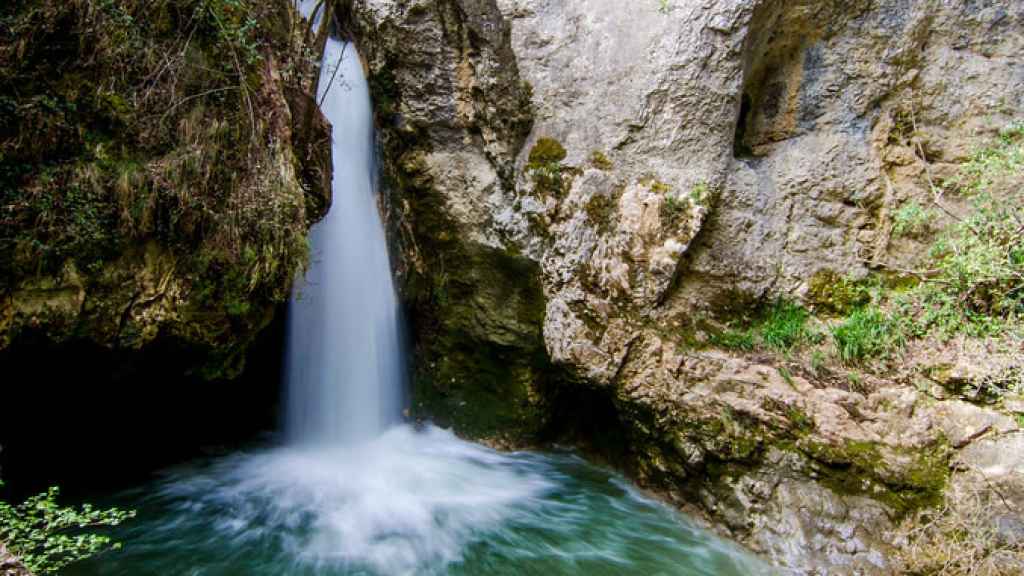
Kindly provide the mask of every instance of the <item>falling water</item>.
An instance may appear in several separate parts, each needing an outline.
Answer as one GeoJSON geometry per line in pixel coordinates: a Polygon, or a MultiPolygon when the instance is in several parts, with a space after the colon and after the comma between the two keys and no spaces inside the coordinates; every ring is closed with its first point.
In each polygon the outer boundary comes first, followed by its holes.
{"type": "MultiPolygon", "coordinates": [[[[645,497],[618,476],[566,453],[499,453],[429,425],[420,431],[398,423],[402,383],[396,302],[382,223],[376,207],[371,110],[366,81],[355,49],[332,39],[326,46],[319,98],[333,127],[334,201],[328,217],[313,231],[313,262],[291,305],[287,357],[288,408],[285,445],[248,450],[169,471],[158,481],[115,497],[110,503],[139,509],[139,519],[120,528],[113,535],[125,548],[71,567],[67,576],[237,576],[402,576],[678,574],[689,576],[734,576],[768,573],[761,563],[693,525],[672,510],[645,497]]],[[[314,0],[300,3],[308,17],[314,0]]]]}
{"type": "MultiPolygon", "coordinates": [[[[377,207],[373,125],[369,92],[359,56],[353,46],[332,38],[326,44],[317,100],[332,126],[333,168],[333,205],[327,216],[312,232],[312,260],[304,281],[298,285],[290,308],[287,359],[287,434],[293,442],[335,443],[372,438],[399,419],[402,384],[396,298],[388,256],[385,233],[377,207]]],[[[312,2],[303,2],[303,7],[310,11],[312,2]]]]}

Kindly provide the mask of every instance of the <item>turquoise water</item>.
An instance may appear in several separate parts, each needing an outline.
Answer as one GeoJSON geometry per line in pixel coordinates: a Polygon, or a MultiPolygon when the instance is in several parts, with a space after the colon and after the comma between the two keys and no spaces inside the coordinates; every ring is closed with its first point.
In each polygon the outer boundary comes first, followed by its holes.
{"type": "Polygon", "coordinates": [[[570,453],[501,453],[463,441],[437,428],[417,431],[401,425],[371,443],[348,447],[267,448],[199,462],[167,472],[151,484],[113,496],[105,503],[138,509],[139,518],[113,532],[125,547],[68,569],[71,576],[187,576],[496,575],[748,575],[769,573],[759,561],[696,525],[670,508],[643,495],[617,474],[590,464],[570,453]]]}

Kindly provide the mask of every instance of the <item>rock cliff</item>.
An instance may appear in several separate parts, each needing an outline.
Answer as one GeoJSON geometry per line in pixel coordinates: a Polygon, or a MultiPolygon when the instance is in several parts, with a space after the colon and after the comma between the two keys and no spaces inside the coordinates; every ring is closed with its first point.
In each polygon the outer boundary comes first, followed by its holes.
{"type": "Polygon", "coordinates": [[[0,352],[30,333],[56,342],[91,341],[111,350],[139,350],[158,340],[182,350],[181,368],[212,378],[237,375],[252,337],[270,321],[275,305],[287,299],[292,280],[307,258],[306,229],[325,211],[330,199],[329,133],[309,94],[312,41],[289,1],[268,2],[5,2],[0,11],[0,288],[0,352]]]}
{"type": "MultiPolygon", "coordinates": [[[[794,573],[883,574],[969,564],[993,574],[1021,572],[1024,493],[1021,421],[1024,414],[1024,255],[1024,66],[1024,4],[979,0],[634,0],[344,0],[336,3],[339,28],[355,39],[367,64],[381,138],[387,217],[412,328],[416,367],[411,411],[473,437],[512,447],[567,439],[622,467],[644,484],[794,573]]],[[[286,1],[67,2],[14,0],[0,8],[0,353],[32,341],[83,343],[113,351],[175,350],[174,364],[205,378],[234,377],[255,334],[265,327],[307,258],[305,232],[330,204],[328,130],[309,95],[317,40],[286,1]]]]}
{"type": "Polygon", "coordinates": [[[414,321],[417,369],[413,411],[499,443],[528,443],[579,430],[644,482],[796,573],[889,573],[906,562],[913,543],[900,529],[980,468],[992,472],[986,481],[1020,490],[1020,470],[984,459],[1020,441],[1013,400],[1022,373],[1019,329],[985,333],[939,324],[930,311],[957,308],[1016,326],[1015,295],[1008,305],[977,302],[978,290],[954,292],[943,265],[922,258],[934,239],[972,219],[980,199],[961,192],[1005,180],[993,203],[1019,201],[1019,121],[1024,110],[1024,7],[995,2],[886,0],[872,2],[733,0],[721,2],[574,0],[353,0],[345,18],[367,62],[378,109],[389,189],[388,217],[395,234],[403,287],[414,321]],[[998,401],[984,402],[968,392],[1001,381],[998,401]],[[916,327],[897,330],[895,307],[906,300],[917,312],[897,316],[916,327]],[[990,178],[985,153],[1005,160],[990,178]],[[879,328],[873,336],[853,338],[863,326],[879,328]]]}

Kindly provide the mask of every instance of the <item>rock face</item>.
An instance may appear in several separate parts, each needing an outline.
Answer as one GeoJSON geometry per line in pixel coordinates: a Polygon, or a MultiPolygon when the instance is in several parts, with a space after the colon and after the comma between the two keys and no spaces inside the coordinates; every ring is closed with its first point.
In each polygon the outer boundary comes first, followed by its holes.
{"type": "Polygon", "coordinates": [[[0,576],[31,576],[31,574],[16,558],[9,554],[4,545],[0,542],[0,576]]]}
{"type": "Polygon", "coordinates": [[[860,387],[820,374],[791,372],[782,358],[724,352],[705,345],[701,319],[728,316],[752,303],[782,296],[829,309],[821,287],[836,277],[862,278],[881,266],[900,267],[921,245],[892,237],[892,211],[905,200],[929,193],[929,181],[951,177],[971,150],[1024,111],[1024,5],[992,2],[731,0],[719,2],[575,0],[353,0],[347,19],[369,69],[378,109],[403,288],[413,314],[417,360],[415,409],[473,436],[516,442],[543,439],[589,397],[612,405],[610,420],[589,427],[622,430],[633,475],[706,515],[728,532],[796,573],[892,573],[891,550],[884,535],[895,519],[942,496],[953,454],[987,434],[1011,433],[1017,423],[993,410],[928,399],[903,375],[871,377],[860,387]]]}
{"type": "Polygon", "coordinates": [[[20,88],[0,96],[0,352],[27,335],[57,342],[89,341],[113,350],[137,350],[155,343],[179,347],[194,365],[182,367],[211,378],[236,376],[250,341],[290,292],[291,281],[307,259],[305,232],[325,211],[330,199],[329,130],[308,94],[310,74],[299,19],[288,1],[278,0],[230,7],[223,3],[207,3],[195,8],[196,18],[181,20],[175,6],[143,7],[120,3],[7,3],[0,11],[0,82],[20,88]],[[261,25],[245,24],[247,12],[261,25]]]}

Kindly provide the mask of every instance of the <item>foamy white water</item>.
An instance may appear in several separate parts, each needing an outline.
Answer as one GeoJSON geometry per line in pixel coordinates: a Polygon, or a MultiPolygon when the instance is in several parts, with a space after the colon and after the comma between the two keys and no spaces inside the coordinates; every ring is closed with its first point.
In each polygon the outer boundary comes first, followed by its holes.
{"type": "MultiPolygon", "coordinates": [[[[126,547],[70,568],[68,576],[377,576],[432,575],[471,576],[673,574],[692,576],[744,576],[767,573],[765,567],[736,548],[695,527],[672,510],[643,496],[619,477],[569,454],[501,453],[459,439],[445,430],[398,425],[402,382],[397,306],[382,223],[376,206],[372,116],[367,85],[355,50],[332,39],[328,44],[320,86],[324,112],[333,125],[334,199],[329,215],[313,232],[313,263],[290,308],[287,359],[287,445],[205,461],[168,473],[154,484],[116,496],[111,503],[139,510],[139,520],[120,526],[114,534],[126,547]]],[[[307,16],[315,1],[303,1],[307,16]]]]}
{"type": "Polygon", "coordinates": [[[70,568],[65,576],[627,576],[755,576],[772,571],[734,546],[697,527],[675,511],[644,496],[618,476],[570,454],[501,453],[461,440],[436,427],[420,431],[398,425],[371,441],[336,445],[308,444],[248,452],[201,462],[168,473],[161,480],[102,503],[138,509],[139,518],[118,528],[113,535],[125,548],[70,568]]]}
{"type": "Polygon", "coordinates": [[[329,447],[319,445],[280,449],[251,455],[238,455],[218,461],[209,469],[162,487],[160,496],[186,504],[200,518],[213,511],[212,527],[220,537],[252,544],[279,540],[287,558],[308,567],[362,569],[377,574],[395,575],[433,572],[461,559],[465,547],[486,532],[498,528],[553,487],[553,483],[534,471],[515,469],[509,457],[457,439],[450,433],[434,428],[420,433],[401,425],[370,441],[329,447]]]}
{"type": "MultiPolygon", "coordinates": [[[[353,46],[332,38],[327,41],[319,86],[318,102],[333,128],[333,203],[327,217],[311,231],[311,265],[303,281],[298,283],[290,306],[286,369],[287,401],[286,432],[293,442],[335,443],[370,439],[400,420],[403,375],[398,327],[398,306],[383,226],[377,205],[373,118],[368,87],[358,54],[353,46]]],[[[301,6],[308,16],[315,2],[305,1],[301,6]]]]}

